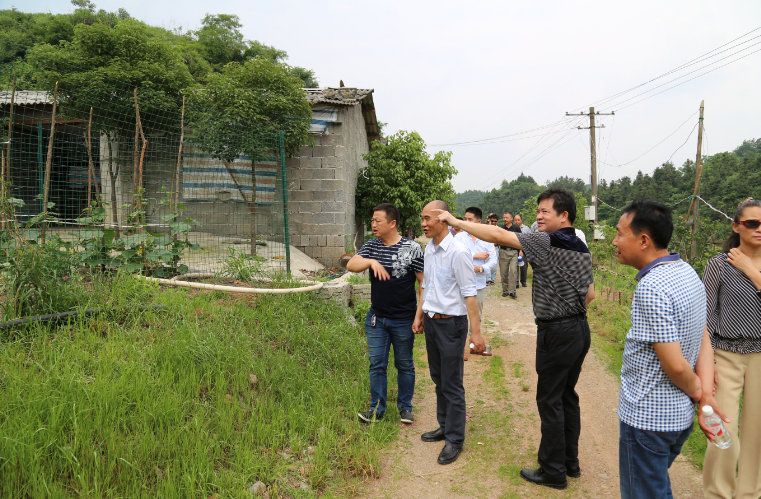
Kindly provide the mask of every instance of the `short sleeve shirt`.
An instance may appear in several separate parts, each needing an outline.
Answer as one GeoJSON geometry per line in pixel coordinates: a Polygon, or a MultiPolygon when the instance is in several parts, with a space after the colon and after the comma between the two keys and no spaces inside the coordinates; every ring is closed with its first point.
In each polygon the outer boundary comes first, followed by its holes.
{"type": "Polygon", "coordinates": [[[371,239],[364,244],[357,254],[364,258],[377,260],[389,274],[390,280],[380,280],[375,277],[370,269],[371,293],[371,304],[373,313],[385,318],[403,320],[413,320],[416,312],[416,294],[415,289],[416,273],[424,272],[424,254],[419,244],[403,236],[398,243],[390,246],[385,246],[380,238],[371,239]]]}
{"type": "Polygon", "coordinates": [[[650,268],[646,267],[637,277],[639,281],[633,297],[631,312],[631,328],[626,337],[622,364],[618,416],[623,422],[636,428],[649,431],[672,432],[685,430],[693,424],[694,404],[684,392],[675,386],[663,369],[652,343],[666,343],[679,342],[684,357],[694,368],[702,340],[706,317],[706,294],[699,277],[692,267],[680,259],[678,253],[655,261],[656,265],[650,268]]]}
{"type": "Polygon", "coordinates": [[[592,261],[589,249],[576,235],[572,226],[552,232],[516,233],[526,258],[531,264],[534,274],[534,282],[532,288],[532,294],[535,317],[540,320],[549,320],[586,313],[585,302],[589,287],[593,282],[592,261]]]}

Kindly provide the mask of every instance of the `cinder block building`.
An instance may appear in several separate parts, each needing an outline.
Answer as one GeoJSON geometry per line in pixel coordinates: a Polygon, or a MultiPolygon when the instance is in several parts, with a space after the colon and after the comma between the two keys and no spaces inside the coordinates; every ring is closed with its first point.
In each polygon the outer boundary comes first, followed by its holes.
{"type": "Polygon", "coordinates": [[[368,152],[371,142],[379,138],[379,132],[373,100],[373,89],[341,88],[306,89],[308,99],[312,105],[313,117],[311,132],[317,143],[315,147],[302,147],[298,156],[286,160],[291,243],[309,256],[328,266],[337,266],[341,255],[354,248],[361,246],[363,239],[362,226],[355,213],[355,196],[359,170],[367,165],[362,156],[368,152]]]}

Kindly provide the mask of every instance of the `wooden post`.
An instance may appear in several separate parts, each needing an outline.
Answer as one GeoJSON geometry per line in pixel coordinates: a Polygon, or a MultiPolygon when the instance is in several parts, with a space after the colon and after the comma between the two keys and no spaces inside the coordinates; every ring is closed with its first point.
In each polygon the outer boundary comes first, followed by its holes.
{"type": "Polygon", "coordinates": [[[86,143],[88,155],[88,205],[88,209],[91,205],[91,196],[93,184],[95,185],[96,199],[100,200],[99,186],[94,172],[94,166],[92,158],[92,153],[91,149],[92,145],[91,136],[91,130],[93,109],[91,106],[89,117],[88,128],[86,138],[86,143]]]}
{"type": "Polygon", "coordinates": [[[596,156],[596,144],[595,121],[595,114],[594,107],[590,107],[589,115],[590,119],[590,140],[591,162],[591,185],[592,205],[594,208],[594,225],[596,228],[598,223],[597,206],[597,179],[596,156]]]}
{"type": "MultiPolygon", "coordinates": [[[[704,111],[704,99],[701,103],[700,110],[698,139],[696,161],[695,183],[693,196],[698,196],[699,192],[699,188],[703,170],[702,157],[702,142],[704,111]]],[[[696,234],[698,229],[698,201],[696,197],[693,197],[689,206],[687,221],[692,221],[691,233],[696,234]]],[[[697,246],[695,241],[693,241],[690,250],[690,259],[694,258],[697,251],[697,246]]]]}
{"type": "MultiPolygon", "coordinates": [[[[10,176],[11,162],[11,145],[13,128],[16,82],[16,75],[14,71],[12,86],[12,90],[10,108],[10,114],[9,118],[6,156],[6,160],[1,172],[2,188],[2,197],[5,198],[6,186],[5,184],[10,176]]],[[[5,225],[3,221],[3,229],[5,225]]]]}
{"type": "Polygon", "coordinates": [[[45,243],[45,239],[47,223],[47,217],[50,185],[50,181],[52,166],[53,146],[56,120],[57,102],[57,92],[58,82],[56,82],[54,90],[54,100],[51,121],[50,135],[49,139],[45,170],[43,204],[43,219],[42,242],[43,246],[45,243]]]}
{"type": "Polygon", "coordinates": [[[181,131],[176,170],[172,180],[172,189],[170,192],[174,199],[174,203],[170,202],[170,212],[174,213],[177,211],[179,202],[179,196],[180,170],[182,162],[182,155],[184,136],[184,124],[185,102],[185,97],[183,94],[183,100],[181,116],[181,131]]]}

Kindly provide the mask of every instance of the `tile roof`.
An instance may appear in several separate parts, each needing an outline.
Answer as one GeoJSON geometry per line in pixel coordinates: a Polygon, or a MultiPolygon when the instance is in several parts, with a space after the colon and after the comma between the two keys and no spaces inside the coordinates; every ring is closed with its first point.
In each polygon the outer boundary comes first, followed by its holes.
{"type": "MultiPolygon", "coordinates": [[[[52,97],[50,93],[45,91],[23,90],[16,90],[14,101],[15,105],[52,104],[52,97]]],[[[0,91],[0,105],[9,105],[11,102],[11,96],[12,92],[8,91],[0,91]]]]}
{"type": "Polygon", "coordinates": [[[359,103],[365,98],[373,93],[373,89],[360,89],[348,87],[341,87],[337,88],[330,87],[321,89],[307,88],[303,89],[307,92],[307,100],[312,104],[328,104],[355,105],[359,103]]]}

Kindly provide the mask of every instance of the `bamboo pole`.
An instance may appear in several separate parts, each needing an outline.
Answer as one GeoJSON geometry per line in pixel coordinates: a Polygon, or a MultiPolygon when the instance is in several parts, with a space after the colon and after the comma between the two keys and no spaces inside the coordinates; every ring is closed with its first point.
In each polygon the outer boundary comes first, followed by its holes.
{"type": "Polygon", "coordinates": [[[88,156],[88,186],[87,203],[88,209],[91,205],[93,184],[95,184],[96,192],[96,198],[100,198],[96,181],[95,183],[94,165],[92,160],[91,141],[91,130],[93,109],[91,106],[89,117],[88,128],[86,138],[86,144],[88,156]]]}
{"type": "Polygon", "coordinates": [[[172,189],[170,192],[174,199],[174,206],[172,206],[172,202],[170,200],[170,212],[175,213],[179,204],[179,196],[180,170],[182,162],[182,155],[184,136],[184,124],[185,102],[185,96],[183,96],[183,102],[181,116],[181,131],[176,170],[172,180],[172,189]]]}
{"type": "Polygon", "coordinates": [[[51,119],[50,138],[49,136],[48,151],[46,161],[44,183],[43,208],[43,219],[42,242],[44,246],[46,231],[50,181],[52,166],[53,146],[56,120],[57,102],[57,96],[58,82],[56,82],[54,90],[54,99],[51,119]]]}
{"type": "MultiPolygon", "coordinates": [[[[138,179],[138,193],[142,192],[143,184],[143,170],[144,156],[147,145],[147,141],[144,134],[139,113],[139,105],[136,100],[137,123],[139,130],[140,136],[142,139],[142,145],[139,164],[138,179]]],[[[139,194],[139,200],[141,205],[137,207],[140,212],[142,209],[142,194],[139,194]]],[[[144,231],[144,224],[141,224],[140,231],[142,234],[144,231]]]]}
{"type": "Polygon", "coordinates": [[[2,171],[2,193],[4,199],[5,197],[5,191],[6,187],[5,184],[8,180],[11,166],[11,145],[13,130],[15,101],[16,81],[16,75],[14,71],[10,107],[10,114],[8,128],[6,162],[2,171]]]}
{"type": "Polygon", "coordinates": [[[132,188],[133,196],[137,196],[137,184],[138,162],[139,133],[138,126],[139,128],[139,115],[137,95],[137,87],[134,90],[134,103],[136,116],[133,161],[132,188]]]}

